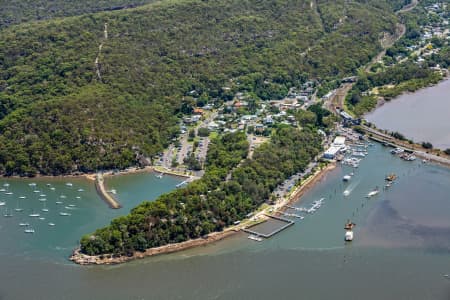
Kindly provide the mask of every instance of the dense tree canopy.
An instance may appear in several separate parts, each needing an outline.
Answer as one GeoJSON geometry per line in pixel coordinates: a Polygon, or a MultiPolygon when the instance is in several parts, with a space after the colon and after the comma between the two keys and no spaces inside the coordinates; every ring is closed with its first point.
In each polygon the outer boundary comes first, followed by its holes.
{"type": "Polygon", "coordinates": [[[141,156],[153,157],[173,137],[176,121],[173,116],[191,110],[186,101],[187,96],[193,97],[192,103],[203,103],[213,99],[230,100],[237,91],[247,91],[259,99],[282,98],[291,86],[298,86],[307,79],[333,77],[355,73],[358,67],[367,62],[380,50],[379,39],[382,32],[393,32],[396,19],[386,1],[322,1],[293,0],[249,1],[233,0],[180,0],[158,2],[133,9],[105,12],[39,22],[25,23],[0,30],[0,136],[4,151],[0,153],[0,173],[30,175],[37,173],[53,174],[92,170],[108,167],[123,167],[136,164],[141,156]],[[327,25],[333,14],[346,14],[336,26],[327,25]],[[87,120],[93,112],[102,113],[102,119],[87,120]],[[109,31],[106,39],[104,32],[105,22],[109,31]],[[120,117],[108,118],[120,112],[120,117]],[[15,162],[12,157],[20,157],[15,162]]]}

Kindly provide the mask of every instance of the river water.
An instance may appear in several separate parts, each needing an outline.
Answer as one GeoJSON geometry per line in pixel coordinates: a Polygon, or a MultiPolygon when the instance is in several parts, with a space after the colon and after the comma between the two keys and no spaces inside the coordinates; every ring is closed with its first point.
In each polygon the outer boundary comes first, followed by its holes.
{"type": "Polygon", "coordinates": [[[423,89],[415,93],[402,95],[378,108],[365,116],[368,121],[374,123],[378,128],[399,132],[416,142],[431,142],[434,147],[442,149],[450,148],[450,124],[449,120],[450,114],[450,80],[445,80],[435,86],[423,89]]]}
{"type": "MultiPolygon", "coordinates": [[[[388,153],[389,149],[377,144],[368,148],[369,154],[355,171],[345,166],[338,166],[305,194],[297,206],[309,207],[313,201],[324,198],[324,205],[314,214],[305,216],[304,220],[296,220],[296,224],[270,239],[258,243],[247,239],[247,234],[239,233],[228,239],[206,246],[168,255],[153,257],[116,266],[95,266],[83,267],[70,263],[67,258],[80,235],[108,222],[110,218],[126,212],[141,199],[151,200],[158,194],[174,188],[179,179],[168,177],[158,179],[151,174],[141,174],[115,178],[107,181],[108,187],[117,189],[119,198],[125,207],[121,210],[111,210],[96,196],[93,188],[83,180],[72,180],[73,186],[68,188],[61,180],[38,180],[38,187],[49,195],[46,184],[50,182],[57,192],[67,194],[67,199],[82,195],[75,203],[77,208],[69,217],[54,216],[32,221],[37,233],[26,235],[18,225],[21,219],[16,212],[11,218],[0,217],[0,299],[274,299],[345,299],[352,298],[375,299],[450,299],[450,280],[443,275],[450,274],[450,219],[448,215],[450,208],[450,170],[434,165],[403,161],[388,153]],[[356,223],[355,240],[345,245],[343,225],[348,218],[356,223]],[[384,190],[384,177],[393,171],[400,178],[388,189],[384,190]],[[356,173],[350,182],[344,184],[342,176],[351,172],[356,173]],[[371,198],[364,197],[377,186],[382,192],[371,198]],[[56,226],[49,228],[46,222],[53,219],[56,226]],[[351,192],[346,198],[342,194],[345,189],[351,192]],[[76,192],[81,187],[86,191],[76,192]]],[[[43,204],[34,198],[33,191],[25,180],[8,180],[13,194],[7,205],[15,208],[15,199],[22,194],[27,196],[27,200],[20,203],[26,212],[39,209],[43,204]]],[[[55,208],[49,204],[56,199],[48,196],[49,215],[55,208]]]]}

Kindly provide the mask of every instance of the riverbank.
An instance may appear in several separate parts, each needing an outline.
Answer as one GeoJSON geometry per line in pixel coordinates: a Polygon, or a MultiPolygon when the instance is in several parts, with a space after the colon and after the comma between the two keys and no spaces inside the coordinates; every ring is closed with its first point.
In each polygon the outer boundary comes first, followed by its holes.
{"type": "Polygon", "coordinates": [[[269,218],[265,215],[271,212],[270,210],[276,211],[283,208],[286,205],[298,201],[302,195],[320,181],[327,173],[335,168],[335,163],[331,163],[326,167],[317,171],[308,178],[287,197],[272,206],[268,206],[254,214],[253,220],[248,219],[243,221],[238,225],[231,226],[220,232],[211,233],[203,238],[194,239],[178,243],[169,244],[154,248],[150,248],[143,252],[136,252],[130,256],[115,256],[112,254],[108,254],[92,256],[81,253],[79,248],[75,249],[69,259],[75,263],[82,265],[103,265],[118,264],[137,259],[163,254],[167,254],[189,249],[194,247],[203,246],[223,239],[239,232],[241,228],[247,227],[250,224],[254,225],[255,221],[261,222],[269,218]]]}

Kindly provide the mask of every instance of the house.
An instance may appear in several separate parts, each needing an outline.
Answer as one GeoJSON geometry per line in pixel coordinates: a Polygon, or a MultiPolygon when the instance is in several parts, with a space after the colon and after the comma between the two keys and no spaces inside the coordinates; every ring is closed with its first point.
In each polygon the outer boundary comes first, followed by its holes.
{"type": "Polygon", "coordinates": [[[196,108],[193,110],[193,114],[196,115],[202,115],[204,114],[204,110],[200,108],[196,108]]]}

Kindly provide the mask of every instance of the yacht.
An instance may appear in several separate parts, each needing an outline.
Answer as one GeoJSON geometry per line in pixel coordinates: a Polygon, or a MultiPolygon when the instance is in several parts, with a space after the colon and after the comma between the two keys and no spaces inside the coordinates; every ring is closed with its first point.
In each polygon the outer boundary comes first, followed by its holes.
{"type": "Polygon", "coordinates": [[[35,233],[35,230],[32,228],[28,228],[23,231],[26,233],[35,233]]]}
{"type": "Polygon", "coordinates": [[[39,217],[39,220],[45,220],[45,217],[39,217]]]}
{"type": "Polygon", "coordinates": [[[7,208],[5,210],[4,217],[12,217],[13,216],[10,210],[9,212],[7,208]]]}
{"type": "Polygon", "coordinates": [[[40,217],[40,214],[38,213],[32,212],[34,213],[29,214],[29,217],[40,217]]]}
{"type": "Polygon", "coordinates": [[[0,192],[5,192],[7,190],[3,188],[2,189],[1,187],[0,192]]]}
{"type": "Polygon", "coordinates": [[[0,206],[4,206],[6,203],[7,202],[0,202],[0,206]]]}
{"type": "Polygon", "coordinates": [[[18,226],[25,227],[31,225],[29,223],[25,223],[23,222],[18,224],[20,225],[18,226]]]}
{"type": "Polygon", "coordinates": [[[48,200],[45,198],[39,198],[41,199],[37,199],[42,202],[44,202],[48,200]]]}
{"type": "Polygon", "coordinates": [[[64,202],[60,201],[56,201],[55,203],[58,204],[62,204],[64,202]]]}
{"type": "Polygon", "coordinates": [[[14,193],[12,192],[5,192],[5,195],[12,195],[14,193]]]}
{"type": "Polygon", "coordinates": [[[27,197],[25,196],[20,196],[19,199],[25,199],[27,197]]]}
{"type": "Polygon", "coordinates": [[[55,223],[49,222],[48,225],[51,226],[55,226],[55,223]]]}
{"type": "Polygon", "coordinates": [[[47,196],[44,194],[42,194],[38,197],[42,197],[45,198],[47,196]]]}
{"type": "Polygon", "coordinates": [[[60,212],[59,215],[64,216],[69,216],[72,214],[65,212],[60,212]]]}

